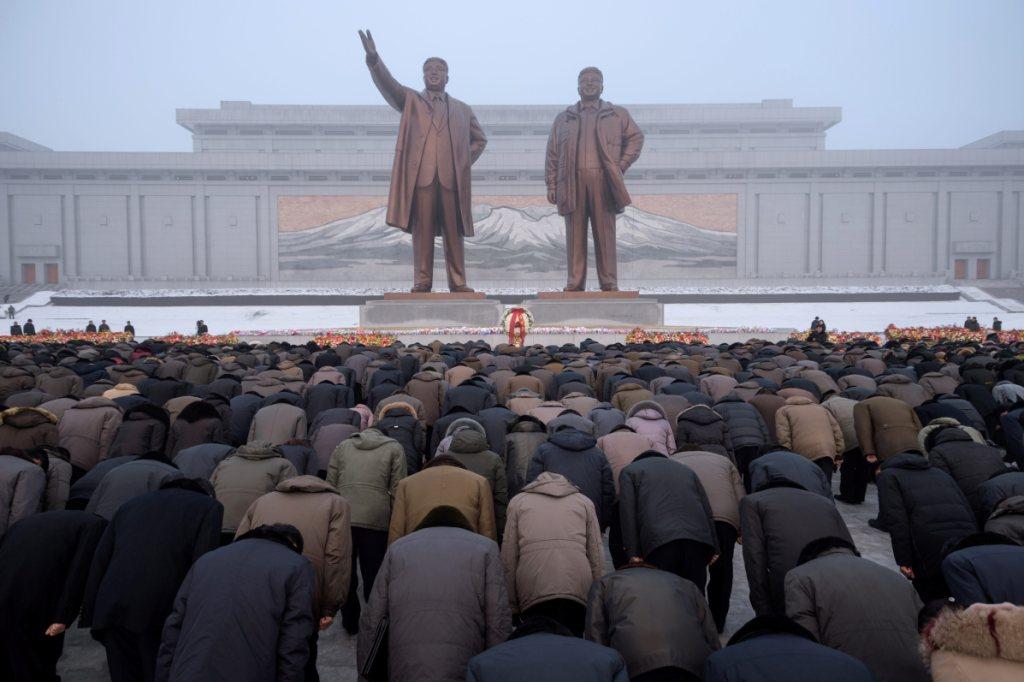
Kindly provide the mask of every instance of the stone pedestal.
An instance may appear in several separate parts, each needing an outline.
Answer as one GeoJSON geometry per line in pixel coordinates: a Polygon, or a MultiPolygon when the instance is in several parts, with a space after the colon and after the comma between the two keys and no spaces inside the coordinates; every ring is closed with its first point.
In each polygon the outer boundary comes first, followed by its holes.
{"type": "Polygon", "coordinates": [[[360,326],[372,328],[473,327],[494,327],[499,325],[504,308],[499,301],[489,300],[480,292],[460,293],[389,293],[381,300],[368,301],[360,307],[360,326]]]}
{"type": "Polygon", "coordinates": [[[539,292],[537,299],[527,300],[522,303],[530,311],[535,326],[576,326],[622,328],[645,327],[658,327],[664,324],[663,305],[656,300],[640,298],[638,292],[539,292]]]}

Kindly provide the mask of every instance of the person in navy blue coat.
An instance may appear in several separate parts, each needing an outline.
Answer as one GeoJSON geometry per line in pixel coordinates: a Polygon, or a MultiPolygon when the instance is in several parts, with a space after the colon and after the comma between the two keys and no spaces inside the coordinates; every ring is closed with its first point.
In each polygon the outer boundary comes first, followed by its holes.
{"type": "Polygon", "coordinates": [[[996,604],[1006,602],[1024,606],[1024,549],[1007,537],[992,532],[982,532],[965,538],[946,556],[941,565],[942,574],[953,598],[965,607],[975,603],[996,604]]]}

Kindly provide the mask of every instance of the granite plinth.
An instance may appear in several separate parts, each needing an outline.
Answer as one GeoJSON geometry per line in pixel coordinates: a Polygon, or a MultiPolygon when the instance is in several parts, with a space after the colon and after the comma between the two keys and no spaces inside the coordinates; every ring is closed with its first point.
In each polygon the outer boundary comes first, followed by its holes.
{"type": "Polygon", "coordinates": [[[388,292],[383,295],[383,300],[388,301],[439,301],[462,300],[486,300],[486,295],[482,292],[388,292]]]}
{"type": "Polygon", "coordinates": [[[537,293],[538,300],[580,300],[635,299],[639,298],[639,291],[542,291],[537,293]]]}
{"type": "MultiPolygon", "coordinates": [[[[524,305],[532,315],[534,326],[574,326],[597,327],[647,327],[662,326],[664,322],[664,306],[654,299],[628,298],[615,298],[589,295],[591,296],[545,297],[524,301],[524,305]]],[[[561,293],[599,293],[597,292],[556,292],[561,293]]]]}
{"type": "Polygon", "coordinates": [[[499,325],[505,307],[498,301],[488,300],[483,294],[466,293],[462,294],[404,294],[400,297],[369,301],[359,308],[360,327],[394,328],[453,327],[493,327],[499,325]]]}

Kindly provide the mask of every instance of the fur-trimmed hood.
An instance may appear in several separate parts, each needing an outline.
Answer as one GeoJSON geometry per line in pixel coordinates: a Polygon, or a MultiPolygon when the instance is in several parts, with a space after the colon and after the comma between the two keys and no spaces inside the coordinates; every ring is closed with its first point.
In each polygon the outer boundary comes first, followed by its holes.
{"type": "Polygon", "coordinates": [[[380,408],[376,419],[379,421],[386,417],[391,411],[404,411],[418,420],[418,412],[412,404],[404,401],[395,401],[397,402],[390,403],[380,408]]]}
{"type": "Polygon", "coordinates": [[[0,412],[0,425],[6,424],[14,428],[31,428],[46,423],[57,424],[59,420],[56,416],[47,410],[36,407],[12,407],[0,412]]]}
{"type": "Polygon", "coordinates": [[[975,604],[963,610],[945,608],[922,632],[922,652],[928,660],[934,651],[946,651],[986,659],[999,658],[1024,664],[1024,607],[1004,604],[975,604]]]}

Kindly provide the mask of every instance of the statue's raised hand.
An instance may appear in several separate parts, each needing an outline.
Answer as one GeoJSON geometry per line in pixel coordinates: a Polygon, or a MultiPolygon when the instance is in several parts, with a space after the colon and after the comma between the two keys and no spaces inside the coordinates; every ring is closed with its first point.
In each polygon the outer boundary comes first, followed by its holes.
{"type": "Polygon", "coordinates": [[[360,30],[358,32],[366,54],[366,60],[369,65],[373,65],[378,60],[378,55],[375,43],[371,32],[367,29],[366,31],[360,30]]]}

